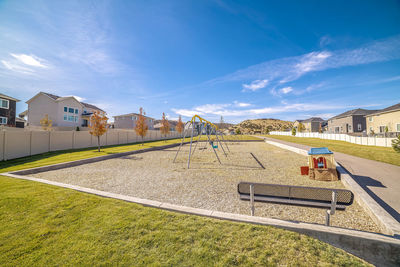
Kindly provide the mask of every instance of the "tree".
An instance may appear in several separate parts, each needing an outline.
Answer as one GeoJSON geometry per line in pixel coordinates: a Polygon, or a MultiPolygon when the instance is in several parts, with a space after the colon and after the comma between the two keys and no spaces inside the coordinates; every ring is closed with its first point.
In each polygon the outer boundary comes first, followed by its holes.
{"type": "Polygon", "coordinates": [[[100,138],[107,130],[107,122],[108,118],[104,115],[102,115],[99,111],[95,111],[91,117],[90,118],[90,123],[89,127],[90,129],[89,133],[94,136],[97,137],[98,143],[98,152],[100,152],[100,138]]]}
{"type": "Polygon", "coordinates": [[[134,128],[137,135],[141,136],[142,140],[142,147],[144,144],[144,137],[146,136],[148,129],[148,125],[147,125],[145,117],[144,118],[145,113],[142,107],[140,107],[140,113],[136,122],[135,128],[134,128]]]}
{"type": "Polygon", "coordinates": [[[298,131],[301,132],[305,130],[305,128],[304,124],[300,123],[299,123],[298,127],[298,131]]]}
{"type": "Polygon", "coordinates": [[[397,138],[392,140],[392,146],[395,151],[399,153],[400,153],[400,134],[397,138]]]}
{"type": "Polygon", "coordinates": [[[292,135],[295,136],[296,134],[296,129],[294,126],[292,129],[292,135]]]}
{"type": "Polygon", "coordinates": [[[161,122],[162,126],[160,128],[161,133],[166,137],[167,135],[170,131],[170,126],[169,122],[166,118],[165,113],[163,113],[162,120],[161,122]]]}
{"type": "Polygon", "coordinates": [[[223,116],[220,117],[220,121],[219,125],[220,123],[219,127],[222,129],[226,128],[225,127],[225,124],[223,116]]]}
{"type": "Polygon", "coordinates": [[[321,133],[323,133],[322,127],[322,123],[319,123],[319,128],[318,132],[321,133]]]}
{"type": "Polygon", "coordinates": [[[235,132],[237,135],[241,134],[241,132],[240,128],[236,128],[235,132]]]}
{"type": "Polygon", "coordinates": [[[181,116],[179,116],[179,119],[177,124],[175,128],[178,133],[181,134],[183,132],[184,128],[184,123],[182,121],[181,116]]]}
{"type": "Polygon", "coordinates": [[[388,126],[385,126],[385,137],[387,137],[387,136],[388,130],[389,132],[388,126]]]}
{"type": "Polygon", "coordinates": [[[49,119],[48,114],[44,114],[46,115],[40,120],[40,124],[44,130],[49,131],[52,129],[52,121],[53,120],[49,119]]]}

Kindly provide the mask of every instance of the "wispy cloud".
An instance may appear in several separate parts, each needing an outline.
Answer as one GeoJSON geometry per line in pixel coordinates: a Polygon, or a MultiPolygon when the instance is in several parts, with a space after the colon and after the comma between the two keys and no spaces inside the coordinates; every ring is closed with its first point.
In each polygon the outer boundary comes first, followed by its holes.
{"type": "Polygon", "coordinates": [[[48,66],[44,64],[44,60],[34,55],[19,54],[15,54],[11,53],[10,55],[15,58],[19,61],[26,65],[36,67],[44,68],[48,68],[48,66]]]}
{"type": "Polygon", "coordinates": [[[242,102],[234,101],[234,105],[237,107],[247,107],[252,105],[250,103],[246,103],[242,102]]]}
{"type": "Polygon", "coordinates": [[[253,81],[249,84],[244,84],[242,85],[243,89],[242,92],[249,91],[253,91],[253,92],[266,87],[268,83],[268,80],[264,79],[265,80],[257,80],[253,81]]]}
{"type": "Polygon", "coordinates": [[[378,62],[388,61],[400,58],[400,34],[389,38],[375,41],[366,44],[355,49],[347,49],[328,51],[316,51],[298,56],[292,57],[281,58],[264,62],[259,64],[253,65],[224,76],[207,81],[205,84],[210,85],[214,85],[222,83],[235,82],[242,82],[244,89],[259,89],[264,87],[258,87],[259,81],[268,81],[268,85],[281,84],[293,81],[311,72],[321,71],[329,69],[339,68],[349,66],[353,66],[378,62]],[[249,84],[248,81],[255,81],[249,84]]]}
{"type": "Polygon", "coordinates": [[[10,55],[8,58],[1,60],[1,62],[6,69],[19,73],[32,75],[39,69],[45,69],[49,68],[47,61],[34,55],[20,54],[16,54],[10,53],[10,55]]]}
{"type": "Polygon", "coordinates": [[[290,87],[285,87],[281,89],[280,90],[281,93],[286,94],[287,94],[293,91],[293,88],[289,86],[290,87]]]}

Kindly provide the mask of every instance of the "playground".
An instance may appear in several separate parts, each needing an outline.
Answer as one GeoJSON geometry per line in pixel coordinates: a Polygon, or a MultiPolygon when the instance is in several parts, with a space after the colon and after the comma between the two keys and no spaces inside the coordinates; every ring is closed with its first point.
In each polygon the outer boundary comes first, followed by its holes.
{"type": "MultiPolygon", "coordinates": [[[[344,189],[340,180],[328,182],[310,179],[306,176],[301,176],[299,166],[307,164],[307,157],[261,142],[221,142],[210,144],[208,137],[203,137],[195,150],[196,142],[185,144],[179,147],[143,153],[67,168],[39,173],[32,176],[49,180],[115,193],[191,207],[250,215],[249,201],[240,201],[237,190],[238,183],[242,181],[277,184],[332,188],[344,189]],[[188,161],[189,151],[191,151],[190,168],[188,168],[188,161]],[[226,156],[222,149],[221,145],[226,149],[226,156]]],[[[306,207],[256,202],[255,207],[255,215],[260,216],[294,221],[324,224],[325,218],[325,210],[306,207]]],[[[356,202],[343,211],[337,211],[331,221],[330,225],[373,232],[380,232],[378,227],[356,202]]],[[[217,140],[210,136],[211,141],[217,140]]]]}

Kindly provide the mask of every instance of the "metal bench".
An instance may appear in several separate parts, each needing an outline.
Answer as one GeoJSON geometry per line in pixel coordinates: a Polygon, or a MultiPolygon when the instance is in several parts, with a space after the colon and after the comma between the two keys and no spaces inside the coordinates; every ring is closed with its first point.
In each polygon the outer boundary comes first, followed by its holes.
{"type": "Polygon", "coordinates": [[[296,186],[287,185],[269,184],[246,182],[240,182],[238,185],[238,192],[241,200],[245,200],[250,201],[251,211],[251,215],[254,216],[254,202],[265,202],[290,205],[296,205],[317,208],[321,208],[328,209],[326,213],[326,225],[330,225],[330,216],[335,214],[335,210],[345,210],[345,208],[353,203],[354,195],[351,191],[343,189],[336,189],[312,187],[296,186]]]}

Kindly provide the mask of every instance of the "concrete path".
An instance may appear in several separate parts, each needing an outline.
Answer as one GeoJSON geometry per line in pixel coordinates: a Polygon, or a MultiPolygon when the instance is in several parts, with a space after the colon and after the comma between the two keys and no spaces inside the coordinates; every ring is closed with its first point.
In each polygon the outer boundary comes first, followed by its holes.
{"type": "MultiPolygon", "coordinates": [[[[379,204],[394,218],[400,223],[400,166],[397,166],[389,164],[348,155],[343,153],[335,152],[335,160],[343,166],[352,176],[355,181],[379,204]]],[[[268,140],[292,146],[303,149],[309,150],[310,146],[284,141],[277,139],[262,137],[268,140]]]]}

